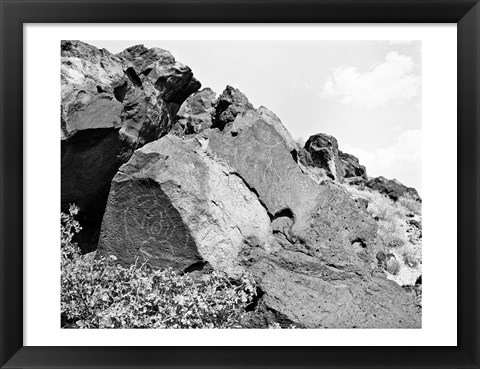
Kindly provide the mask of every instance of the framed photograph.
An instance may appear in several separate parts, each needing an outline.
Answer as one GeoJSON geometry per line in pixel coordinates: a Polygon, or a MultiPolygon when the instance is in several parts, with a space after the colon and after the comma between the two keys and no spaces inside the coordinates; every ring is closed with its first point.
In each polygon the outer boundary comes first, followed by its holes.
{"type": "Polygon", "coordinates": [[[0,2],[2,11],[1,66],[1,255],[0,368],[106,367],[197,368],[458,367],[479,368],[478,311],[479,49],[480,6],[477,1],[299,1],[266,0],[255,2],[220,1],[87,2],[0,2]]]}

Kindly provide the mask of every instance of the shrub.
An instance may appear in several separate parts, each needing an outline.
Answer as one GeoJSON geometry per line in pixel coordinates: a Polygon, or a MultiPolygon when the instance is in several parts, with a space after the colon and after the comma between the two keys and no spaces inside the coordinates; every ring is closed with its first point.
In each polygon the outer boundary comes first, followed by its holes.
{"type": "Polygon", "coordinates": [[[361,190],[353,186],[345,185],[345,187],[352,196],[362,198],[368,201],[367,211],[373,218],[377,220],[378,226],[378,235],[381,237],[387,248],[400,248],[408,244],[409,240],[406,231],[407,227],[406,216],[409,211],[397,201],[395,202],[386,196],[377,192],[367,189],[361,190]]]}
{"type": "Polygon", "coordinates": [[[136,264],[128,268],[118,265],[114,256],[92,259],[81,256],[76,244],[72,242],[73,235],[80,230],[80,226],[73,218],[79,209],[71,206],[69,215],[61,214],[62,225],[61,306],[62,326],[73,328],[238,328],[247,305],[251,304],[256,293],[255,283],[251,275],[244,275],[237,281],[230,281],[224,273],[216,271],[204,275],[197,280],[188,275],[181,275],[170,269],[160,271],[151,269],[145,263],[140,265],[136,264]]]}
{"type": "Polygon", "coordinates": [[[399,203],[410,212],[415,214],[417,215],[421,215],[422,213],[422,203],[414,199],[411,195],[407,194],[404,194],[406,195],[400,197],[398,200],[399,203]]]}
{"type": "Polygon", "coordinates": [[[77,244],[72,241],[75,234],[79,232],[82,229],[78,221],[74,220],[74,216],[78,214],[79,208],[74,205],[70,205],[69,210],[69,214],[61,213],[61,258],[62,264],[80,255],[79,248],[78,250],[77,244]]]}

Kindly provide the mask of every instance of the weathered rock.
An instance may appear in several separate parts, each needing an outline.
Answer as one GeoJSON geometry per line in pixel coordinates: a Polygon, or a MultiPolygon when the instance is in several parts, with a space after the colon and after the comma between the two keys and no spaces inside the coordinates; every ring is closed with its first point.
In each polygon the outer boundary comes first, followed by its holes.
{"type": "Polygon", "coordinates": [[[376,265],[377,225],[364,211],[363,204],[356,202],[337,184],[327,182],[320,186],[302,172],[290,153],[286,142],[273,125],[259,119],[252,123],[243,125],[235,134],[210,129],[188,139],[168,135],[137,150],[114,178],[104,219],[98,253],[102,255],[115,254],[122,264],[129,265],[138,257],[157,267],[173,266],[185,270],[196,264],[207,262],[215,268],[224,270],[235,278],[245,271],[251,272],[259,284],[261,293],[258,310],[252,312],[247,326],[263,326],[275,321],[287,326],[291,323],[300,327],[357,328],[420,327],[420,318],[413,298],[393,282],[386,280],[384,275],[372,276],[372,270],[376,265]]]}
{"type": "Polygon", "coordinates": [[[341,161],[344,174],[344,178],[362,178],[367,181],[367,175],[365,166],[360,164],[358,158],[353,155],[343,152],[339,150],[338,152],[339,156],[339,160],[341,161]]]}
{"type": "Polygon", "coordinates": [[[80,208],[79,220],[83,228],[76,240],[84,252],[93,251],[96,247],[111,180],[122,163],[127,161],[135,149],[166,134],[170,129],[179,106],[187,96],[199,88],[200,84],[193,77],[190,69],[174,61],[170,53],[159,49],[148,50],[142,46],[133,47],[118,55],[113,55],[105,49],[101,50],[80,41],[61,41],[61,90],[62,188],[61,199],[63,212],[67,209],[70,203],[76,203],[80,208]]]}
{"type": "Polygon", "coordinates": [[[421,320],[414,299],[409,295],[396,283],[386,280],[384,276],[362,277],[352,275],[337,267],[326,263],[320,263],[313,257],[297,252],[293,252],[282,249],[275,254],[264,255],[258,247],[256,257],[249,256],[256,261],[249,269],[259,281],[263,292],[262,301],[268,310],[281,313],[285,320],[309,328],[420,328],[421,320]]]}
{"type": "Polygon", "coordinates": [[[207,141],[194,138],[184,140],[172,135],[168,135],[137,150],[128,163],[122,166],[113,181],[104,218],[98,253],[102,255],[115,254],[123,265],[129,265],[137,258],[148,261],[152,266],[185,269],[194,264],[207,260],[214,268],[224,270],[233,276],[238,276],[244,269],[238,261],[238,254],[245,243],[265,245],[271,235],[272,231],[267,213],[255,194],[250,191],[240,177],[228,167],[212,159],[206,152],[207,141]]]}
{"type": "Polygon", "coordinates": [[[381,177],[372,178],[366,182],[366,186],[380,193],[384,194],[396,202],[401,196],[409,196],[415,200],[422,201],[418,193],[415,188],[405,186],[396,179],[390,180],[384,177],[380,176],[381,177]]]}
{"type": "Polygon", "coordinates": [[[180,63],[176,62],[173,56],[168,51],[157,48],[147,49],[142,45],[138,45],[126,49],[117,55],[125,59],[127,68],[127,74],[136,72],[137,76],[132,78],[140,87],[143,81],[137,75],[145,75],[158,91],[160,97],[164,102],[177,104],[175,113],[187,97],[199,89],[201,85],[194,77],[190,68],[180,63]]]}
{"type": "Polygon", "coordinates": [[[344,174],[342,163],[339,157],[339,152],[337,140],[333,137],[322,133],[320,133],[311,136],[306,142],[305,147],[306,152],[302,152],[302,164],[313,166],[325,169],[328,176],[337,181],[342,181],[344,174]]]}
{"type": "Polygon", "coordinates": [[[293,155],[297,156],[298,146],[289,132],[285,128],[280,120],[275,114],[265,107],[262,106],[255,110],[251,109],[237,115],[234,121],[225,127],[225,131],[229,132],[234,136],[238,134],[238,132],[251,126],[260,120],[273,127],[277,133],[281,136],[289,151],[293,155]]]}
{"type": "Polygon", "coordinates": [[[245,321],[246,327],[267,327],[272,324],[310,328],[417,328],[421,326],[419,309],[413,297],[394,282],[387,280],[375,257],[381,245],[377,232],[377,224],[365,211],[366,203],[352,198],[334,181],[365,182],[366,172],[355,157],[339,151],[335,138],[321,134],[311,136],[304,149],[298,147],[277,116],[264,107],[255,109],[240,91],[229,86],[216,100],[213,91],[205,89],[187,98],[201,86],[193,77],[190,69],[178,63],[168,51],[135,46],[115,55],[80,42],[62,42],[62,206],[71,202],[77,203],[83,211],[80,222],[86,230],[79,241],[85,252],[96,247],[100,221],[102,225],[97,255],[116,255],[119,262],[125,266],[144,261],[157,268],[172,267],[183,271],[201,273],[202,266],[223,270],[234,279],[246,271],[252,273],[259,285],[258,302],[245,321]],[[167,134],[175,123],[184,137],[167,134]]]}
{"type": "Polygon", "coordinates": [[[358,187],[359,189],[363,189],[365,188],[365,184],[367,180],[363,177],[347,177],[343,179],[343,183],[354,186],[358,187]]]}
{"type": "Polygon", "coordinates": [[[174,129],[179,134],[189,134],[198,133],[204,130],[212,127],[215,114],[215,108],[213,107],[213,103],[216,97],[216,93],[209,88],[204,88],[191,96],[183,103],[178,112],[174,129]]]}
{"type": "Polygon", "coordinates": [[[215,109],[214,126],[222,131],[226,124],[234,121],[237,115],[249,110],[253,110],[254,108],[245,95],[237,89],[227,85],[225,89],[214,104],[215,109]]]}
{"type": "Polygon", "coordinates": [[[275,238],[265,246],[246,244],[243,250],[243,265],[254,274],[263,292],[261,300],[268,312],[278,312],[284,321],[290,321],[301,326],[312,327],[420,327],[420,318],[414,301],[397,284],[385,280],[385,276],[372,277],[371,268],[375,266],[374,253],[377,247],[376,223],[364,212],[364,204],[353,201],[342,188],[333,183],[325,183],[320,186],[301,172],[288,151],[288,147],[272,126],[259,120],[234,136],[217,132],[210,132],[209,148],[219,160],[223,160],[236,170],[258,196],[270,214],[275,238]]]}
{"type": "MultiPolygon", "coordinates": [[[[359,186],[363,186],[365,181],[368,179],[365,167],[359,163],[359,160],[353,155],[339,151],[337,140],[332,136],[321,133],[309,137],[304,147],[298,151],[299,163],[303,166],[306,173],[310,172],[315,177],[319,176],[319,169],[324,172],[332,179],[338,182],[345,182],[359,186]]],[[[319,177],[324,177],[321,173],[319,177]]]]}

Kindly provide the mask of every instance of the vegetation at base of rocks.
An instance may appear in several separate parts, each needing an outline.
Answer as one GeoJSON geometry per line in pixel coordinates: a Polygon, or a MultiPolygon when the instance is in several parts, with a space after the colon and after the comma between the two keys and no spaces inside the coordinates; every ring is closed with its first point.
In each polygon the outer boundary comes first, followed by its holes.
{"type": "Polygon", "coordinates": [[[386,196],[376,191],[373,191],[367,188],[361,189],[355,186],[344,184],[344,188],[355,198],[360,198],[368,201],[368,205],[366,211],[377,221],[378,227],[378,233],[384,244],[385,249],[376,251],[381,251],[388,255],[390,253],[395,255],[396,259],[387,271],[393,275],[398,275],[401,270],[405,266],[411,269],[418,268],[421,263],[421,202],[415,200],[408,195],[400,197],[398,201],[394,201],[386,196]]]}
{"type": "Polygon", "coordinates": [[[93,258],[81,254],[76,244],[72,241],[75,234],[80,231],[81,227],[74,217],[79,211],[78,207],[71,205],[68,214],[61,213],[61,307],[62,327],[67,328],[241,328],[240,323],[247,306],[251,304],[256,293],[256,284],[251,276],[245,275],[235,282],[230,281],[224,273],[215,271],[196,280],[188,275],[180,275],[171,269],[161,270],[153,270],[145,264],[136,264],[128,268],[117,265],[115,256],[93,258]]]}
{"type": "Polygon", "coordinates": [[[411,195],[407,194],[403,195],[405,196],[401,196],[398,200],[399,204],[409,211],[415,214],[420,215],[422,214],[422,206],[421,202],[415,200],[411,195]]]}
{"type": "MultiPolygon", "coordinates": [[[[268,325],[268,329],[285,329],[277,322],[273,322],[268,325]]],[[[290,324],[286,329],[297,329],[297,328],[294,324],[290,324]]]]}

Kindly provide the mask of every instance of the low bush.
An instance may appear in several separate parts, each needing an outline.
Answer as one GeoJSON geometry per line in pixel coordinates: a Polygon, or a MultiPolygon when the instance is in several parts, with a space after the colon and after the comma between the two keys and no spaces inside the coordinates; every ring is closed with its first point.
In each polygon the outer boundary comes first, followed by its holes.
{"type": "Polygon", "coordinates": [[[422,203],[414,199],[411,195],[405,194],[406,195],[399,197],[398,201],[402,206],[412,213],[418,215],[422,215],[422,203]]]}
{"type": "Polygon", "coordinates": [[[400,197],[398,201],[394,201],[386,196],[367,188],[362,189],[344,183],[344,188],[350,193],[352,197],[364,199],[368,201],[368,206],[366,210],[377,222],[378,228],[378,234],[383,242],[383,245],[373,252],[383,251],[385,254],[392,253],[399,259],[392,259],[387,267],[387,271],[394,275],[398,275],[402,271],[404,267],[413,268],[421,268],[421,240],[418,235],[413,226],[421,231],[421,202],[415,200],[408,195],[400,197]]]}
{"type": "Polygon", "coordinates": [[[81,229],[74,217],[78,212],[78,208],[72,205],[68,214],[61,214],[61,248],[62,252],[61,273],[61,305],[62,327],[75,328],[239,328],[246,307],[251,304],[256,293],[255,282],[251,276],[245,275],[236,281],[229,280],[225,274],[217,271],[204,275],[197,280],[188,275],[181,275],[170,269],[160,271],[151,269],[145,264],[136,264],[128,268],[118,265],[114,256],[108,257],[87,258],[81,255],[77,245],[72,241],[74,234],[81,229]]]}

